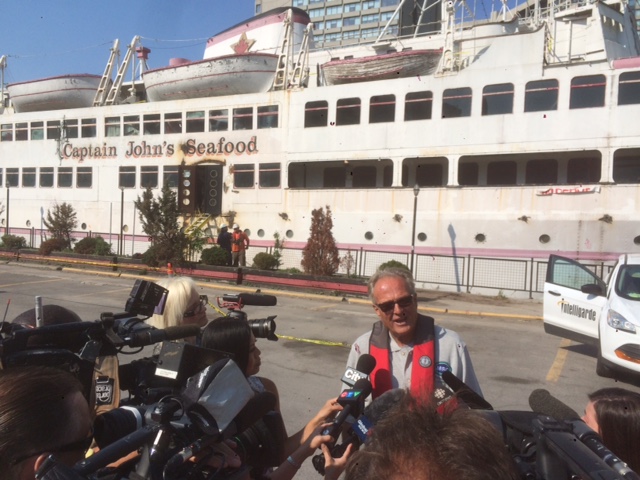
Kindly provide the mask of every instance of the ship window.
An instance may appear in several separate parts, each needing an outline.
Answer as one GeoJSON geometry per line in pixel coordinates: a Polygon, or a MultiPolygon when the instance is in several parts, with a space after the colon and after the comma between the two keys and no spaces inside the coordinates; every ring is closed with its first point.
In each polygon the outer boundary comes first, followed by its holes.
{"type": "Polygon", "coordinates": [[[40,170],[39,182],[39,186],[45,188],[53,187],[54,179],[54,167],[41,167],[40,170]]]}
{"type": "Polygon", "coordinates": [[[154,188],[158,187],[158,166],[141,166],[141,188],[154,188]]]}
{"type": "Polygon", "coordinates": [[[326,101],[313,101],[305,103],[305,119],[304,128],[327,126],[328,102],[326,101]]]}
{"type": "Polygon", "coordinates": [[[483,90],[482,107],[482,116],[488,115],[509,114],[513,113],[513,103],[514,89],[513,84],[509,83],[504,84],[486,85],[483,90]]]}
{"type": "Polygon", "coordinates": [[[105,117],[105,137],[120,137],[120,117],[105,117]]]}
{"type": "Polygon", "coordinates": [[[340,99],[337,101],[336,118],[336,125],[340,126],[345,125],[352,125],[360,123],[361,107],[361,100],[358,98],[349,98],[345,99],[340,99]]]}
{"type": "Polygon", "coordinates": [[[496,161],[494,162],[490,162],[487,167],[487,185],[515,185],[517,177],[517,166],[515,161],[496,161]]]}
{"type": "Polygon", "coordinates": [[[160,114],[148,114],[143,116],[143,133],[146,135],[157,135],[161,133],[160,118],[160,114]]]}
{"type": "Polygon", "coordinates": [[[447,184],[447,159],[443,157],[435,157],[431,158],[405,158],[402,165],[402,186],[407,187],[412,187],[416,184],[421,187],[433,187],[442,186],[447,184]]]}
{"type": "Polygon", "coordinates": [[[462,186],[470,186],[479,184],[479,167],[478,163],[459,163],[458,170],[458,184],[462,186]]]}
{"type": "Polygon", "coordinates": [[[186,133],[199,132],[205,132],[205,111],[194,111],[192,112],[186,112],[186,133]]]}
{"type": "Polygon", "coordinates": [[[78,121],[79,120],[76,119],[72,120],[64,120],[63,123],[63,127],[66,133],[65,134],[66,138],[70,139],[71,138],[78,138],[78,121]]]}
{"type": "Polygon", "coordinates": [[[575,109],[597,107],[604,106],[606,81],[604,75],[589,75],[591,76],[574,77],[571,82],[570,109],[575,109]]]}
{"type": "Polygon", "coordinates": [[[31,122],[31,130],[30,134],[31,140],[43,140],[44,138],[44,122],[40,121],[36,122],[31,122]]]}
{"type": "Polygon", "coordinates": [[[7,168],[6,171],[6,186],[9,187],[18,187],[19,185],[19,169],[17,168],[7,168]]]}
{"type": "Polygon", "coordinates": [[[558,104],[558,81],[555,79],[544,79],[546,80],[531,81],[526,84],[525,91],[525,99],[524,112],[532,112],[557,110],[558,104]]]}
{"type": "Polygon", "coordinates": [[[3,170],[4,169],[0,168],[0,186],[4,185],[3,184],[3,170]]]}
{"type": "Polygon", "coordinates": [[[446,89],[443,94],[442,114],[442,118],[448,118],[465,117],[471,115],[471,105],[472,93],[471,88],[465,86],[464,88],[446,89]]]}
{"type": "Polygon", "coordinates": [[[222,109],[220,110],[209,110],[209,131],[228,131],[228,109],[222,109]]]}
{"type": "Polygon", "coordinates": [[[346,170],[344,166],[338,166],[336,167],[327,167],[323,169],[323,188],[345,188],[345,184],[346,170]]]}
{"type": "Polygon", "coordinates": [[[172,188],[177,188],[178,184],[178,166],[163,166],[163,185],[172,188]]]}
{"type": "Polygon", "coordinates": [[[168,113],[164,114],[164,130],[165,134],[182,133],[182,113],[178,112],[176,113],[168,113]]]}
{"type": "Polygon", "coordinates": [[[60,137],[60,121],[54,120],[56,121],[47,121],[47,139],[51,139],[58,140],[60,137]]]}
{"type": "Polygon", "coordinates": [[[26,167],[22,169],[22,187],[36,187],[36,167],[26,167]]]}
{"type": "Polygon", "coordinates": [[[376,188],[376,170],[375,166],[358,166],[353,168],[351,172],[352,180],[352,188],[376,188]]]}
{"type": "Polygon", "coordinates": [[[92,138],[97,136],[97,132],[96,119],[94,118],[87,119],[81,119],[81,136],[84,138],[92,138]]]}
{"type": "Polygon", "coordinates": [[[278,105],[269,105],[267,106],[259,106],[257,110],[258,124],[258,129],[274,128],[278,127],[278,105]]]}
{"type": "Polygon", "coordinates": [[[123,122],[123,126],[124,136],[135,136],[140,134],[140,117],[137,115],[130,115],[128,116],[124,116],[123,122]]]}
{"type": "Polygon", "coordinates": [[[620,75],[619,80],[618,105],[640,104],[640,71],[634,71],[632,72],[625,72],[620,75]]]}
{"type": "Polygon", "coordinates": [[[391,94],[387,95],[380,95],[371,97],[370,102],[369,123],[378,123],[393,122],[395,119],[395,110],[396,104],[395,99],[395,95],[391,94]]]}
{"type": "Polygon", "coordinates": [[[233,108],[233,130],[249,130],[253,129],[253,107],[244,107],[240,108],[233,108]]]}
{"type": "Polygon", "coordinates": [[[427,119],[431,119],[433,95],[431,91],[422,91],[420,92],[411,92],[406,95],[405,100],[405,111],[404,120],[409,121],[427,119]]]}
{"type": "Polygon", "coordinates": [[[640,150],[628,150],[614,153],[613,178],[616,183],[625,184],[640,183],[640,150]]]}
{"type": "Polygon", "coordinates": [[[26,122],[19,122],[21,123],[16,123],[15,128],[15,140],[18,141],[24,141],[28,140],[28,123],[26,122]]]}
{"type": "Polygon", "coordinates": [[[557,184],[558,180],[558,162],[554,159],[539,159],[537,160],[531,160],[526,162],[525,184],[530,185],[557,184]]]}
{"type": "Polygon", "coordinates": [[[280,163],[263,163],[259,165],[259,187],[280,187],[281,167],[280,163]]]}
{"type": "Polygon", "coordinates": [[[0,127],[0,141],[5,142],[13,141],[13,124],[2,124],[0,127]]]}
{"type": "Polygon", "coordinates": [[[119,169],[119,188],[135,188],[136,184],[136,166],[120,166],[119,169]]]}
{"type": "Polygon", "coordinates": [[[567,184],[599,183],[601,174],[601,158],[588,157],[586,158],[573,158],[569,160],[567,167],[567,184]]]}
{"type": "Polygon", "coordinates": [[[244,164],[238,165],[237,163],[234,167],[234,187],[239,188],[253,188],[255,181],[255,168],[253,164],[244,164]]]}
{"type": "Polygon", "coordinates": [[[73,175],[72,171],[72,167],[58,167],[58,187],[72,187],[72,179],[73,175]]]}
{"type": "MultiPolygon", "coordinates": [[[[393,178],[393,165],[388,165],[383,168],[383,187],[390,187],[392,186],[393,178]]],[[[385,163],[390,163],[391,161],[389,160],[385,160],[385,163]]]]}
{"type": "Polygon", "coordinates": [[[76,184],[77,188],[92,188],[92,167],[77,167],[76,176],[76,184]]]}

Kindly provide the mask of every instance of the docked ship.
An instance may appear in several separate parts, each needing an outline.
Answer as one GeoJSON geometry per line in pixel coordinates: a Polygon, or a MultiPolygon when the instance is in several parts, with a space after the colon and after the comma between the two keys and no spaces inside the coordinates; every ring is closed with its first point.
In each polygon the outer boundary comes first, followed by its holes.
{"type": "MultiPolygon", "coordinates": [[[[408,254],[533,258],[545,258],[550,253],[583,258],[610,258],[640,249],[640,43],[627,0],[533,2],[497,19],[468,21],[463,1],[442,2],[438,31],[401,37],[389,35],[349,45],[314,49],[312,24],[305,11],[295,8],[268,11],[211,37],[201,60],[176,60],[169,66],[145,71],[137,81],[123,82],[122,70],[129,58],[145,60],[149,51],[133,41],[119,68],[112,57],[88,105],[85,91],[60,90],[61,103],[52,102],[52,91],[28,104],[47,108],[20,108],[20,100],[4,89],[0,118],[1,185],[10,201],[10,232],[24,234],[30,228],[41,234],[43,214],[56,202],[69,202],[77,209],[80,236],[90,232],[111,238],[125,231],[145,237],[138,227],[133,202],[146,188],[177,187],[185,225],[198,219],[214,237],[219,226],[232,220],[251,232],[252,246],[270,246],[277,232],[289,248],[303,248],[308,238],[312,209],[331,207],[334,237],[341,250],[383,252],[387,259],[408,254]]],[[[137,252],[147,248],[142,240],[134,244],[137,252]]],[[[293,255],[284,266],[298,266],[293,255]]]]}

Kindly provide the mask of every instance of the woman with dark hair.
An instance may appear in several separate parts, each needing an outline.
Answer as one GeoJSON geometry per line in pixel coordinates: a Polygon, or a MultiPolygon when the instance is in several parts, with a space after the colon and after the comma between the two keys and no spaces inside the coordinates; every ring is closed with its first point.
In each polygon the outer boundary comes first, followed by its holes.
{"type": "Polygon", "coordinates": [[[603,388],[588,395],[589,401],[585,409],[584,422],[600,435],[605,446],[626,463],[636,472],[640,472],[640,394],[623,388],[603,388]]]}
{"type": "MultiPolygon", "coordinates": [[[[233,355],[233,359],[245,375],[253,390],[257,392],[270,392],[276,397],[275,411],[280,411],[279,396],[278,390],[274,382],[266,378],[256,376],[260,369],[261,362],[259,349],[256,345],[256,340],[247,321],[231,317],[220,317],[211,321],[203,330],[201,338],[201,346],[230,353],[233,355]]],[[[292,436],[288,437],[285,443],[285,454],[289,455],[306,442],[318,427],[342,408],[335,398],[329,400],[306,426],[292,436]]]]}

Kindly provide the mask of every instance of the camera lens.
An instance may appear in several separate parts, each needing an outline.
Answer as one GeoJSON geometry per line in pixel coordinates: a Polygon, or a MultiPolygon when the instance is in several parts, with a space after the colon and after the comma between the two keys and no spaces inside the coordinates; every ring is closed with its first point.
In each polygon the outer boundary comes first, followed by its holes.
{"type": "Polygon", "coordinates": [[[248,322],[252,332],[256,338],[266,338],[272,340],[277,338],[275,334],[276,324],[272,317],[265,319],[252,320],[248,321],[248,322]]]}

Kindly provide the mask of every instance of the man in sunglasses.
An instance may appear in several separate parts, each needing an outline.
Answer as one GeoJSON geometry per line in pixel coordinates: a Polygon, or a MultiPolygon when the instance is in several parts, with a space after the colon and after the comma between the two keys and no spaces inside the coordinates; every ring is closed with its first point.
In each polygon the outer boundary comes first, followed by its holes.
{"type": "Polygon", "coordinates": [[[73,375],[61,369],[41,366],[25,366],[0,371],[0,478],[11,480],[33,480],[39,469],[41,474],[47,467],[46,459],[53,454],[58,462],[67,466],[73,466],[77,461],[82,460],[92,441],[92,414],[87,402],[82,393],[82,385],[73,375]]]}
{"type": "Polygon", "coordinates": [[[366,353],[372,355],[376,361],[375,369],[370,373],[373,400],[389,390],[398,388],[409,389],[414,397],[430,399],[435,389],[443,385],[441,375],[447,369],[477,393],[481,395],[481,390],[466,346],[457,333],[436,325],[433,318],[419,314],[417,308],[417,298],[414,281],[409,271],[401,268],[388,268],[376,272],[370,279],[368,285],[369,296],[373,304],[374,309],[380,320],[373,325],[372,331],[362,335],[353,343],[346,367],[356,368],[359,358],[366,353]]]}

